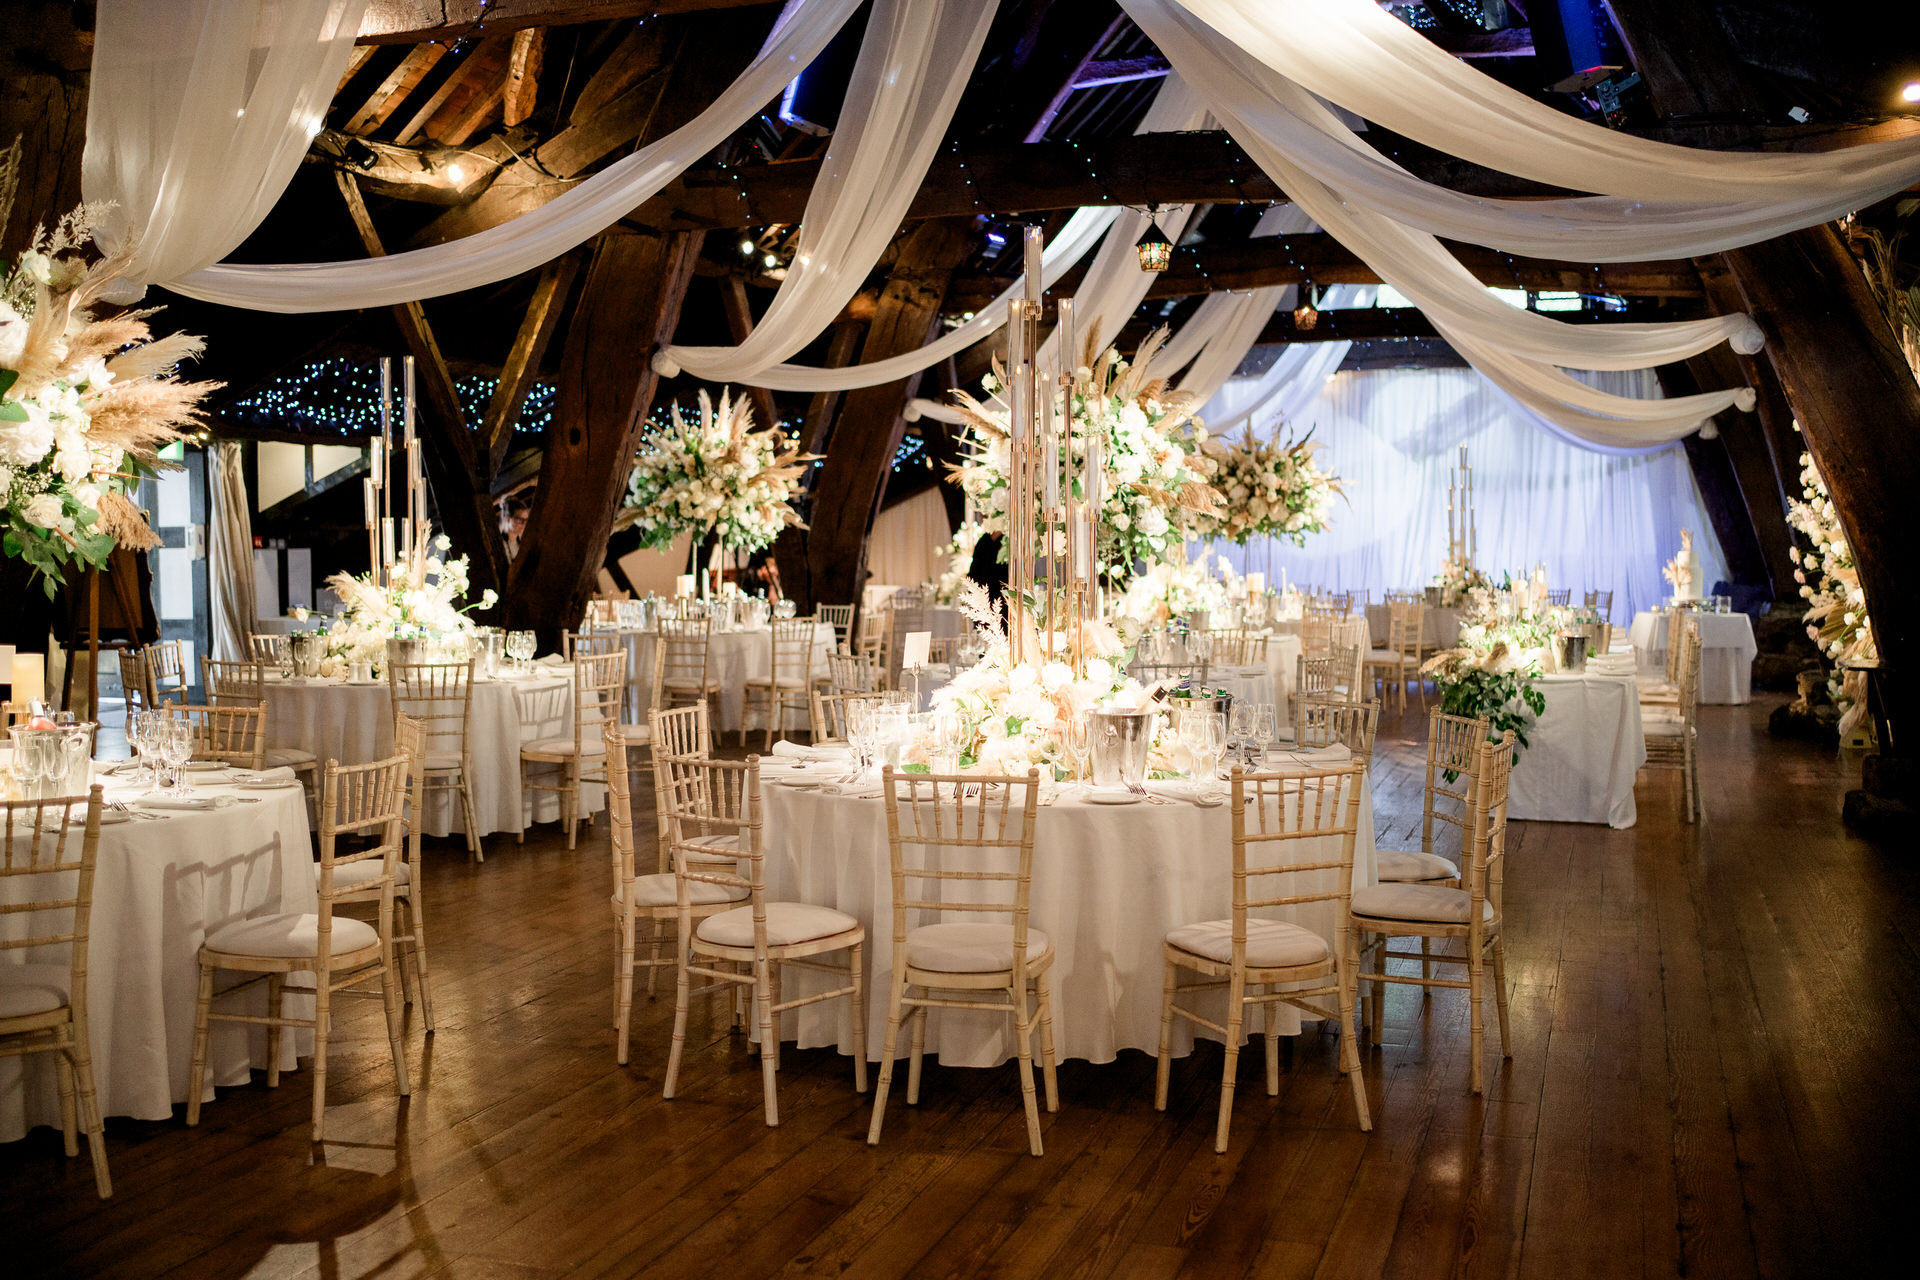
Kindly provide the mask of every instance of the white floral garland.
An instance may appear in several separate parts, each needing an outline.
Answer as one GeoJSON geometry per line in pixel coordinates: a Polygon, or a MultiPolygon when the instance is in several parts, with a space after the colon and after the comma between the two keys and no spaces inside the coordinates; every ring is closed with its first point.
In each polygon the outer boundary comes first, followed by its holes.
{"type": "Polygon", "coordinates": [[[1803,497],[1789,501],[1788,522],[1813,544],[1811,553],[1790,547],[1801,597],[1809,603],[1804,617],[1809,635],[1836,668],[1828,677],[1828,691],[1842,712],[1841,731],[1844,736],[1865,721],[1864,673],[1838,668],[1840,662],[1871,661],[1878,657],[1866,599],[1848,541],[1825,483],[1808,452],[1800,455],[1803,497]]]}

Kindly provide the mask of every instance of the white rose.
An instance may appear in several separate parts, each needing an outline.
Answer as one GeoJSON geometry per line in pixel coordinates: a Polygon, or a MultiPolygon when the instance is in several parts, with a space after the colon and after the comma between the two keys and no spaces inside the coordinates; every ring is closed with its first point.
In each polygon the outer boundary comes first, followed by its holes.
{"type": "Polygon", "coordinates": [[[27,522],[38,527],[51,530],[61,526],[65,523],[64,508],[60,499],[52,494],[42,494],[33,498],[25,507],[22,513],[27,522]]]}
{"type": "Polygon", "coordinates": [[[1169,524],[1163,512],[1158,507],[1148,507],[1139,517],[1137,522],[1140,532],[1147,537],[1156,538],[1164,535],[1169,529],[1169,524]]]}
{"type": "Polygon", "coordinates": [[[0,368],[17,369],[23,358],[28,326],[27,321],[10,305],[0,300],[0,368]]]}
{"type": "Polygon", "coordinates": [[[89,482],[73,486],[72,493],[77,502],[88,510],[97,510],[102,488],[89,482]]]}
{"type": "Polygon", "coordinates": [[[26,422],[0,423],[0,463],[19,469],[31,467],[43,460],[54,445],[54,426],[33,402],[25,402],[30,418],[26,422]]]}
{"type": "Polygon", "coordinates": [[[19,270],[30,278],[41,284],[50,284],[52,263],[46,254],[36,251],[23,252],[18,261],[19,270]]]}

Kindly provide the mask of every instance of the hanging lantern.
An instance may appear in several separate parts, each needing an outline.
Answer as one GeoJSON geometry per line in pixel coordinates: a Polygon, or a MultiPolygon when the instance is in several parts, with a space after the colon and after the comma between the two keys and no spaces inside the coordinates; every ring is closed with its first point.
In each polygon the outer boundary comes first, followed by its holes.
{"type": "Polygon", "coordinates": [[[1311,299],[1311,290],[1302,293],[1300,302],[1293,313],[1295,331],[1304,332],[1313,330],[1316,326],[1319,314],[1311,299]]]}
{"type": "Polygon", "coordinates": [[[1148,228],[1136,243],[1140,267],[1144,271],[1156,273],[1165,272],[1170,267],[1171,254],[1174,246],[1160,230],[1150,216],[1148,228]]]}

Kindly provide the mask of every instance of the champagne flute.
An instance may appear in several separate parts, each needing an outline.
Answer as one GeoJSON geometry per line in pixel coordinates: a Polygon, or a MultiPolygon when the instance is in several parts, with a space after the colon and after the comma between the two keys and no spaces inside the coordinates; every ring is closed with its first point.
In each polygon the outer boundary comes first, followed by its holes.
{"type": "Polygon", "coordinates": [[[1190,708],[1181,714],[1178,727],[1177,740],[1184,759],[1184,771],[1190,779],[1198,780],[1202,778],[1207,722],[1215,718],[1210,711],[1199,708],[1190,708]]]}
{"type": "Polygon", "coordinates": [[[1278,736],[1274,707],[1272,703],[1262,702],[1254,705],[1254,739],[1258,745],[1259,763],[1264,765],[1267,753],[1271,746],[1278,736]]]}
{"type": "Polygon", "coordinates": [[[1088,780],[1092,741],[1089,718],[1083,713],[1072,717],[1067,721],[1065,732],[1065,743],[1068,754],[1073,764],[1076,778],[1084,783],[1088,780]]]}
{"type": "Polygon", "coordinates": [[[167,727],[165,746],[166,759],[174,775],[176,796],[186,797],[194,793],[190,783],[190,771],[185,767],[193,755],[194,739],[194,729],[191,721],[182,718],[170,720],[167,727]]]}
{"type": "Polygon", "coordinates": [[[1237,701],[1233,704],[1228,734],[1228,747],[1239,752],[1245,763],[1246,754],[1253,737],[1255,725],[1255,705],[1249,702],[1237,701]]]}

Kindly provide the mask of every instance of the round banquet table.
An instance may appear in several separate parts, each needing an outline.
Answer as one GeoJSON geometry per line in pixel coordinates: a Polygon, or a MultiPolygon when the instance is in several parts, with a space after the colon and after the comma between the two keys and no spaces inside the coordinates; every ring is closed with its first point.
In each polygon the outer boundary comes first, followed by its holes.
{"type": "MultiPolygon", "coordinates": [[[[1107,1063],[1123,1048],[1157,1052],[1165,934],[1176,926],[1231,916],[1231,807],[1201,808],[1183,800],[1115,806],[1086,803],[1065,786],[1037,814],[1030,924],[1050,936],[1057,956],[1051,971],[1055,1040],[1059,1057],[1107,1063]]],[[[868,1054],[877,1060],[884,1046],[892,963],[891,881],[884,801],[791,788],[763,780],[768,898],[830,906],[854,915],[868,928],[868,1054]]],[[[994,1066],[1014,1055],[1010,1021],[1002,1014],[940,1009],[927,1022],[927,1048],[949,1065],[994,1066]]],[[[839,999],[788,1012],[781,1034],[804,1047],[836,1046],[851,1054],[851,1002],[839,999]]],[[[1371,788],[1363,782],[1354,872],[1355,887],[1375,883],[1371,788]]],[[[1334,945],[1338,909],[1329,902],[1273,911],[1273,915],[1313,928],[1334,945]]],[[[1333,887],[1337,872],[1280,880],[1287,894],[1333,887]]],[[[1338,857],[1331,839],[1296,843],[1293,856],[1301,862],[1338,857]]],[[[787,981],[811,990],[828,979],[794,969],[787,981]]],[[[1174,1053],[1191,1051],[1190,1025],[1176,1023],[1174,1053]]],[[[1279,1030],[1296,1033],[1299,1019],[1284,1009],[1279,1030]]],[[[1208,1015],[1224,1022],[1224,995],[1208,1015]]],[[[778,776],[769,765],[762,779],[778,776]]]]}
{"type": "MultiPolygon", "coordinates": [[[[1757,650],[1750,617],[1743,613],[1722,614],[1697,612],[1692,615],[1698,624],[1701,640],[1699,703],[1715,705],[1741,705],[1751,701],[1751,665],[1757,650]]],[[[1643,672],[1665,674],[1669,614],[1642,611],[1636,614],[1629,633],[1637,662],[1643,672]]]]}
{"type": "Polygon", "coordinates": [[[1517,754],[1510,781],[1509,816],[1515,819],[1566,822],[1604,823],[1615,828],[1630,828],[1638,821],[1633,792],[1636,773],[1647,759],[1636,684],[1631,676],[1541,675],[1533,681],[1546,700],[1545,712],[1527,731],[1530,745],[1517,754]]]}
{"type": "MultiPolygon", "coordinates": [[[[1460,619],[1459,609],[1428,605],[1424,611],[1420,642],[1423,648],[1440,649],[1452,648],[1457,642],[1460,619]]],[[[1386,647],[1390,638],[1390,605],[1382,604],[1368,604],[1365,610],[1371,645],[1376,648],[1386,647]]]]}
{"type": "MultiPolygon", "coordinates": [[[[709,675],[720,684],[715,734],[741,731],[743,726],[744,684],[750,678],[765,678],[772,669],[772,631],[764,628],[711,633],[709,652],[709,675]]],[[[628,651],[628,670],[637,722],[644,723],[646,710],[651,706],[651,682],[658,636],[653,630],[620,629],[628,651]]],[[[831,624],[817,624],[811,673],[816,680],[828,674],[827,656],[834,650],[834,634],[831,624]]],[[[810,714],[789,704],[784,727],[786,731],[809,729],[810,714]]]]}
{"type": "MultiPolygon", "coordinates": [[[[571,667],[542,663],[530,675],[506,674],[496,679],[475,679],[472,685],[472,711],[468,747],[474,763],[474,806],[481,836],[523,830],[528,823],[560,820],[560,796],[553,791],[524,792],[519,752],[522,742],[572,734],[573,693],[571,667]]],[[[331,758],[342,764],[359,764],[385,758],[393,751],[391,700],[385,682],[356,683],[325,678],[293,679],[269,676],[266,682],[269,746],[309,750],[322,765],[331,758]]],[[[457,794],[443,790],[429,794],[421,830],[436,837],[465,831],[457,794]]],[[[597,813],[605,804],[604,787],[596,782],[583,785],[581,816],[597,813]]]]}
{"type": "MultiPolygon", "coordinates": [[[[97,854],[88,956],[88,1019],[97,1096],[102,1115],[164,1121],[187,1096],[199,975],[198,951],[209,931],[238,919],[281,912],[312,912],[317,904],[306,808],[301,787],[242,791],[196,774],[194,792],[256,802],[203,811],[151,810],[166,816],[102,824],[97,854]]],[[[59,1107],[52,1054],[0,1059],[0,1141],[19,1139],[31,1126],[59,1124],[59,1107]]],[[[264,1027],[214,1022],[209,1033],[210,1086],[245,1084],[250,1066],[267,1066],[264,1027]]],[[[0,963],[70,963],[68,946],[0,953],[0,963]]],[[[282,1037],[281,1070],[294,1070],[297,1054],[311,1053],[311,1033],[303,1030],[282,1037]]],[[[108,800],[133,799],[145,786],[100,775],[108,800]]],[[[0,901],[25,901],[27,876],[0,881],[0,901]]],[[[0,914],[0,927],[11,937],[25,936],[29,916],[0,914]]],[[[249,994],[265,1013],[263,988],[249,994]]],[[[288,1013],[300,1014],[298,1001],[289,1001],[288,1013]]]]}

